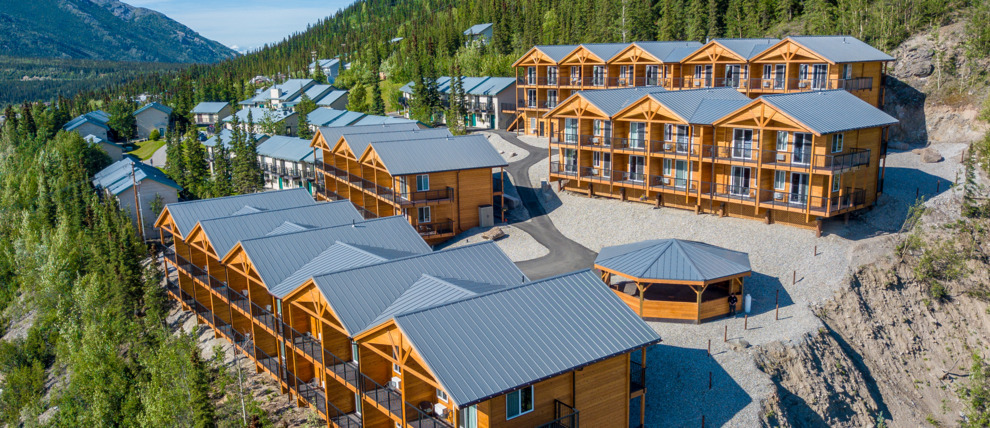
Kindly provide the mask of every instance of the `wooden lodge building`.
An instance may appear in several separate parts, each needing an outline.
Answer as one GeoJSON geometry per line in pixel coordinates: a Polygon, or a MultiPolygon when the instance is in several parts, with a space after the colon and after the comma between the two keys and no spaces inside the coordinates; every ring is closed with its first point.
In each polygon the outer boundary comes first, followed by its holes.
{"type": "Polygon", "coordinates": [[[578,92],[545,115],[560,131],[551,141],[550,181],[559,181],[565,189],[593,196],[604,196],[745,218],[756,218],[810,228],[820,228],[822,220],[873,205],[882,186],[887,128],[898,121],[845,90],[836,90],[765,95],[753,100],[731,88],[668,91],[654,87],[578,92]]]}
{"type": "Polygon", "coordinates": [[[712,88],[733,88],[752,99],[761,95],[843,89],[876,107],[883,107],[885,65],[894,58],[851,36],[791,36],[782,40],[773,38],[751,39],[715,39],[705,43],[677,41],[535,46],[515,62],[518,116],[517,120],[510,128],[532,135],[549,136],[559,131],[543,116],[577,91],[638,87],[657,87],[668,90],[712,88]]]}
{"type": "Polygon", "coordinates": [[[225,338],[261,372],[269,373],[299,405],[312,408],[333,428],[438,428],[600,426],[629,426],[633,401],[639,400],[639,424],[643,423],[645,404],[645,349],[661,339],[589,269],[531,282],[494,243],[487,242],[434,252],[401,215],[365,220],[350,202],[316,203],[301,189],[168,204],[156,223],[162,237],[167,293],[219,337],[225,338]]]}
{"type": "Polygon", "coordinates": [[[482,135],[453,136],[447,129],[420,129],[412,123],[334,128],[321,128],[312,141],[313,152],[322,151],[316,155],[318,176],[316,196],[318,200],[351,200],[365,218],[403,215],[430,244],[440,243],[467,229],[479,226],[490,226],[503,218],[502,182],[506,161],[482,135]]]}

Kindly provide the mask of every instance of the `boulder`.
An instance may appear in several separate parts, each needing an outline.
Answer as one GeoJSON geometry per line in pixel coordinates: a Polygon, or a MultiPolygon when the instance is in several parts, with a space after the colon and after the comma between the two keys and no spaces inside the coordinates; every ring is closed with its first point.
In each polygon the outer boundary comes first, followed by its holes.
{"type": "Polygon", "coordinates": [[[936,150],[933,148],[929,147],[922,150],[921,157],[922,162],[927,163],[936,163],[942,161],[943,159],[942,155],[936,150]]]}
{"type": "Polygon", "coordinates": [[[482,234],[482,238],[493,241],[500,239],[506,236],[505,232],[499,227],[494,227],[487,231],[482,234]]]}
{"type": "Polygon", "coordinates": [[[727,341],[728,346],[732,349],[736,351],[741,351],[749,347],[751,345],[748,341],[741,339],[733,339],[727,341]]]}

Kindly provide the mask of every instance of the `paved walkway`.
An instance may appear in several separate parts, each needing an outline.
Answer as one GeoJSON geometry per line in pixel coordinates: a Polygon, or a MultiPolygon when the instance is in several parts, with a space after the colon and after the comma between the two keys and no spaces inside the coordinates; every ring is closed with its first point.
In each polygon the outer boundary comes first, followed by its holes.
{"type": "Polygon", "coordinates": [[[539,189],[530,181],[529,171],[532,166],[548,156],[547,150],[529,145],[520,140],[514,133],[505,131],[490,131],[496,133],[510,143],[528,152],[527,156],[520,161],[508,164],[507,171],[511,176],[523,203],[530,214],[530,219],[524,222],[513,223],[515,226],[529,234],[538,242],[549,250],[548,255],[516,264],[532,279],[539,279],[572,271],[591,268],[597,254],[560,233],[551,221],[539,199],[539,189]]]}
{"type": "Polygon", "coordinates": [[[153,153],[151,157],[143,161],[152,166],[160,168],[164,168],[166,163],[166,154],[167,144],[161,147],[153,153]]]}

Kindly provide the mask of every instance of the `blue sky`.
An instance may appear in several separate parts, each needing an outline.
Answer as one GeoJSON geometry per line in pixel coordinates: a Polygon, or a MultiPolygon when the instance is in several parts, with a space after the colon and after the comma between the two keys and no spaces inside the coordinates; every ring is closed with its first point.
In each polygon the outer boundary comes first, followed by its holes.
{"type": "Polygon", "coordinates": [[[352,0],[212,0],[122,0],[131,5],[156,10],[189,27],[206,37],[238,50],[254,49],[266,43],[276,42],[292,33],[305,30],[306,26],[332,14],[351,3],[352,0]]]}

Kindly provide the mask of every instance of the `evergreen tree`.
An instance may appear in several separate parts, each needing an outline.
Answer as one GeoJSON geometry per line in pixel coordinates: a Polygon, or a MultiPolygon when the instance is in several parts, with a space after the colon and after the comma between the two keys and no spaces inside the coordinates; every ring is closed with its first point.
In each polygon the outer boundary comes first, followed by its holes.
{"type": "Polygon", "coordinates": [[[108,125],[114,132],[119,139],[129,140],[135,138],[136,134],[136,120],[132,113],[135,111],[133,104],[123,99],[119,99],[112,102],[109,107],[110,118],[108,125]]]}
{"type": "Polygon", "coordinates": [[[451,74],[449,108],[446,115],[446,121],[451,132],[455,135],[462,135],[466,133],[465,118],[466,113],[465,104],[465,94],[463,88],[463,82],[460,68],[456,62],[452,65],[451,74]]]}
{"type": "Polygon", "coordinates": [[[231,185],[235,194],[253,193],[262,189],[263,185],[263,175],[259,164],[254,133],[239,131],[234,133],[231,146],[233,156],[231,162],[231,185]]]}
{"type": "Polygon", "coordinates": [[[362,112],[367,111],[368,107],[366,100],[367,89],[363,83],[357,81],[350,89],[348,95],[348,102],[347,109],[351,111],[362,112]]]}
{"type": "Polygon", "coordinates": [[[687,0],[687,16],[685,28],[685,35],[688,40],[704,42],[708,32],[709,26],[707,21],[709,16],[707,12],[708,2],[705,0],[687,0]]]}
{"type": "Polygon", "coordinates": [[[194,349],[190,354],[190,358],[192,370],[191,376],[190,399],[190,404],[193,409],[193,417],[194,427],[199,428],[216,428],[216,418],[215,409],[210,394],[210,388],[211,380],[207,365],[200,356],[198,349],[194,349]]]}
{"type": "Polygon", "coordinates": [[[371,80],[369,83],[371,90],[369,108],[369,113],[376,115],[385,115],[385,105],[381,89],[380,66],[380,57],[375,48],[375,53],[373,61],[371,76],[371,80]]]}
{"type": "Polygon", "coordinates": [[[301,115],[306,115],[317,109],[317,104],[307,95],[304,93],[300,99],[299,103],[295,106],[294,110],[301,115]]]}
{"type": "Polygon", "coordinates": [[[168,131],[166,134],[166,158],[165,173],[183,187],[187,186],[184,175],[185,168],[183,148],[183,144],[175,131],[168,131]]]}
{"type": "Polygon", "coordinates": [[[19,131],[22,136],[30,138],[35,136],[37,133],[37,127],[32,112],[31,103],[25,103],[21,109],[21,118],[19,124],[19,131]]]}
{"type": "Polygon", "coordinates": [[[219,197],[234,195],[232,184],[231,169],[231,160],[229,151],[226,146],[227,143],[223,141],[219,133],[216,138],[217,142],[213,149],[213,154],[212,161],[213,166],[212,183],[212,188],[211,192],[213,197],[219,197]]]}
{"type": "Polygon", "coordinates": [[[314,68],[310,78],[320,84],[324,84],[327,83],[327,77],[319,63],[319,60],[316,60],[314,64],[314,68]]]}
{"type": "Polygon", "coordinates": [[[209,177],[209,166],[205,146],[198,140],[196,132],[194,128],[189,128],[182,145],[183,164],[185,171],[185,187],[188,187],[190,192],[197,196],[201,197],[205,196],[207,188],[207,181],[209,177]]]}
{"type": "Polygon", "coordinates": [[[297,136],[302,139],[313,139],[313,133],[311,129],[307,114],[300,114],[298,124],[297,136]]]}

